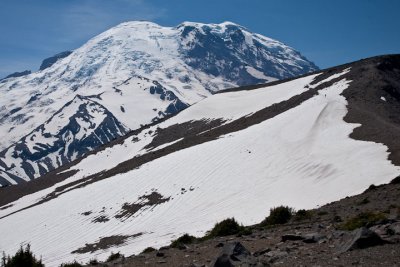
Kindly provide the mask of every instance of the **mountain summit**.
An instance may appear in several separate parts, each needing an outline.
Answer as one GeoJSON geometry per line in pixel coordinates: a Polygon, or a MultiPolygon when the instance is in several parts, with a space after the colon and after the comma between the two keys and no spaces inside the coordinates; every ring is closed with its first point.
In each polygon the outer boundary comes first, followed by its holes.
{"type": "Polygon", "coordinates": [[[317,70],[317,67],[292,48],[280,42],[252,32],[241,26],[230,22],[218,24],[206,24],[185,22],[175,27],[163,27],[154,23],[144,21],[125,22],[95,37],[73,52],[53,57],[41,71],[21,77],[11,78],[0,81],[0,133],[2,137],[0,145],[0,184],[15,184],[17,180],[30,180],[77,158],[114,138],[175,113],[220,90],[245,85],[263,83],[291,77],[317,70]],[[79,104],[68,104],[78,96],[79,104]]]}

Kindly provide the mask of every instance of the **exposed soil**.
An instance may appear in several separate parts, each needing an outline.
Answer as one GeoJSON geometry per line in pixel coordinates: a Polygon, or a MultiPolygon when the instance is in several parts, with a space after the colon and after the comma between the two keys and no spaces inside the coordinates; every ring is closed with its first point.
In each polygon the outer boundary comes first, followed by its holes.
{"type": "Polygon", "coordinates": [[[215,119],[210,121],[190,121],[180,124],[171,125],[170,127],[166,128],[157,128],[156,133],[155,131],[155,136],[151,143],[146,146],[145,145],[145,149],[152,149],[164,144],[165,144],[184,138],[193,137],[203,132],[208,131],[214,128],[218,127],[224,123],[225,121],[221,119],[215,119]]]}
{"type": "Polygon", "coordinates": [[[151,208],[161,204],[169,201],[170,197],[166,198],[157,192],[153,191],[152,193],[139,197],[138,201],[134,203],[124,203],[120,211],[115,217],[116,218],[124,220],[134,215],[143,208],[151,208]]]}
{"type": "MultiPolygon", "coordinates": [[[[301,220],[293,219],[287,224],[264,228],[257,225],[252,226],[252,234],[245,236],[235,236],[219,237],[191,244],[178,248],[165,247],[155,251],[127,257],[111,263],[98,263],[102,266],[213,266],[215,260],[224,248],[233,242],[239,242],[251,252],[252,256],[259,262],[259,266],[400,266],[400,232],[395,235],[397,241],[390,243],[368,247],[363,249],[355,249],[347,251],[343,251],[348,241],[352,238],[353,232],[343,230],[339,230],[346,221],[363,212],[370,212],[383,213],[388,220],[375,223],[379,226],[386,223],[392,223],[400,227],[400,184],[389,184],[373,188],[359,195],[342,199],[314,210],[310,210],[311,217],[301,220]],[[308,241],[298,237],[308,235],[321,237],[320,240],[308,241]]],[[[372,224],[367,227],[371,229],[378,226],[372,224]]]]}
{"type": "Polygon", "coordinates": [[[74,251],[72,253],[82,254],[99,250],[103,250],[112,247],[124,244],[128,239],[134,238],[139,236],[143,234],[141,233],[137,233],[139,234],[131,235],[118,235],[106,237],[101,238],[98,242],[89,244],[85,244],[85,246],[74,251]]]}
{"type": "Polygon", "coordinates": [[[109,218],[108,217],[104,215],[101,215],[96,217],[91,221],[94,223],[101,223],[109,221],[109,218]]]}
{"type": "Polygon", "coordinates": [[[356,128],[350,136],[351,138],[359,140],[371,141],[385,144],[389,149],[390,154],[389,159],[396,165],[400,165],[400,81],[400,55],[381,58],[374,58],[367,61],[363,64],[358,63],[352,66],[352,71],[348,73],[346,78],[358,81],[352,84],[343,94],[346,98],[348,102],[348,113],[344,119],[348,123],[361,123],[361,127],[356,128]],[[381,100],[382,96],[386,100],[381,100]]]}

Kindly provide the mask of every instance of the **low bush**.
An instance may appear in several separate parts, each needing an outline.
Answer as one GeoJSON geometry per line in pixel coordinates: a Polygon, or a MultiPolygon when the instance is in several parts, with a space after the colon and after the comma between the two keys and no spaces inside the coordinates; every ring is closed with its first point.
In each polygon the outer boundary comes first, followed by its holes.
{"type": "Polygon", "coordinates": [[[261,222],[261,226],[266,226],[280,224],[284,224],[288,222],[292,217],[294,212],[294,209],[287,206],[278,206],[280,207],[275,207],[270,209],[270,213],[268,217],[265,218],[263,222],[261,222]]]}
{"type": "Polygon", "coordinates": [[[44,267],[44,264],[34,256],[30,249],[30,245],[29,244],[24,248],[22,245],[20,248],[16,253],[15,255],[11,257],[4,254],[3,255],[2,259],[1,264],[2,267],[18,267],[22,266],[27,267],[44,267]]]}
{"type": "Polygon", "coordinates": [[[382,220],[386,220],[386,215],[382,213],[367,212],[363,212],[352,218],[351,218],[339,226],[338,228],[342,230],[349,230],[349,231],[362,227],[369,227],[373,225],[382,220]]]}
{"type": "Polygon", "coordinates": [[[315,214],[311,211],[303,209],[301,209],[297,211],[294,216],[293,219],[296,221],[310,220],[313,216],[315,214]]]}
{"type": "Polygon", "coordinates": [[[197,239],[197,238],[188,234],[185,234],[183,235],[177,239],[172,241],[170,247],[177,248],[183,245],[191,244],[195,242],[197,239]]]}
{"type": "Polygon", "coordinates": [[[238,224],[234,218],[228,218],[216,224],[202,239],[209,239],[209,238],[225,236],[232,235],[246,235],[251,234],[251,230],[243,226],[238,224]]]}
{"type": "Polygon", "coordinates": [[[116,253],[111,252],[110,256],[107,258],[106,262],[110,262],[120,258],[123,258],[124,256],[118,252],[116,253]]]}
{"type": "Polygon", "coordinates": [[[83,267],[83,265],[82,265],[76,261],[73,261],[75,262],[61,264],[60,267],[83,267]]]}
{"type": "Polygon", "coordinates": [[[367,192],[368,192],[376,190],[376,189],[379,187],[373,184],[372,184],[364,191],[367,192]]]}
{"type": "Polygon", "coordinates": [[[156,251],[156,249],[152,247],[148,247],[146,248],[141,252],[144,253],[149,253],[155,251],[156,251]]]}

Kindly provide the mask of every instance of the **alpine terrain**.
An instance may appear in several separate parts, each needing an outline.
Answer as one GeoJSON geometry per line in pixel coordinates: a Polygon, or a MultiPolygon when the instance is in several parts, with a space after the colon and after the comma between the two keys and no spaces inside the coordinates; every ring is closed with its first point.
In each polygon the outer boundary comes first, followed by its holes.
{"type": "MultiPolygon", "coordinates": [[[[16,84],[9,94],[18,95],[23,84],[37,89],[49,77],[59,77],[46,84],[46,89],[37,91],[36,106],[23,105],[6,120],[23,113],[25,122],[18,125],[22,129],[36,122],[42,108],[50,113],[45,123],[39,122],[36,129],[23,137],[10,130],[10,140],[22,139],[3,152],[3,166],[12,178],[14,168],[23,171],[18,163],[29,162],[28,158],[18,157],[20,153],[39,159],[40,151],[50,148],[62,151],[72,159],[78,158],[79,151],[72,146],[63,147],[59,142],[80,142],[85,146],[98,147],[82,157],[27,183],[0,188],[0,249],[12,254],[24,243],[30,243],[36,254],[41,255],[46,266],[55,266],[74,259],[86,263],[91,259],[105,260],[113,251],[127,255],[138,254],[149,246],[161,248],[185,233],[202,237],[216,222],[232,217],[245,226],[263,221],[270,208],[285,205],[298,209],[308,209],[363,192],[372,184],[378,185],[387,183],[400,174],[400,55],[375,57],[281,81],[221,91],[225,87],[272,79],[266,75],[284,79],[298,71],[314,67],[302,59],[274,59],[266,52],[259,53],[279,64],[268,73],[259,60],[252,57],[260,44],[266,47],[276,44],[285,56],[297,58],[298,54],[276,42],[257,35],[250,35],[241,27],[225,23],[211,26],[185,23],[175,28],[164,28],[148,23],[130,23],[121,25],[101,35],[46,70],[3,83],[2,90],[16,84]],[[218,47],[217,37],[231,32],[235,42],[228,42],[229,54],[242,57],[244,67],[237,66],[225,73],[227,61],[215,57],[213,72],[197,58],[203,46],[195,46],[205,38],[213,38],[212,44],[218,47]],[[129,38],[144,40],[151,33],[149,55],[137,54],[129,49],[112,53],[114,64],[103,64],[109,57],[109,49],[121,48],[128,44],[118,39],[121,33],[125,38],[133,27],[137,29],[129,38]],[[140,128],[99,147],[96,136],[108,141],[154,119],[159,122],[140,128]],[[63,105],[48,100],[66,98],[74,89],[77,95],[63,105]],[[186,40],[179,49],[173,48],[177,37],[186,40]],[[167,55],[181,51],[172,62],[163,52],[169,48],[167,55]],[[191,105],[174,116],[160,119],[182,108],[191,105]],[[254,44],[252,52],[239,48],[250,44],[254,44]],[[89,65],[80,62],[87,59],[92,55],[89,65]],[[126,66],[135,66],[135,74],[126,66]],[[253,76],[263,71],[263,78],[253,76]],[[238,39],[242,40],[240,47],[235,44],[238,39]],[[75,66],[92,66],[83,69],[75,66]],[[154,106],[158,111],[147,110],[154,106]],[[147,29],[141,35],[139,29],[147,29]],[[163,37],[156,35],[162,30],[163,37]],[[151,72],[153,79],[146,77],[151,72]],[[115,69],[119,70],[117,79],[115,69]]],[[[62,163],[62,156],[54,156],[53,161],[62,163]]],[[[212,58],[218,54],[205,53],[212,58]]]]}
{"type": "Polygon", "coordinates": [[[0,81],[0,182],[4,186],[28,181],[43,175],[54,169],[81,157],[96,148],[143,126],[156,122],[165,117],[174,114],[223,89],[246,85],[258,84],[293,77],[319,69],[295,50],[280,42],[252,32],[241,26],[230,22],[218,24],[206,24],[185,22],[175,27],[163,27],[151,22],[136,21],[121,24],[95,37],[76,50],[63,52],[43,61],[38,72],[15,73],[0,81]]]}

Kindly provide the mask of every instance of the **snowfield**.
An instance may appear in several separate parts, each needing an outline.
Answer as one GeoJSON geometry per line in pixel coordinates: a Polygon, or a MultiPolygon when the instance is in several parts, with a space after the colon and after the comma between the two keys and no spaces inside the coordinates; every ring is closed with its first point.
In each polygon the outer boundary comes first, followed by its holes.
{"type": "MultiPolygon", "coordinates": [[[[79,169],[78,173],[53,187],[19,199],[9,208],[0,210],[0,251],[15,252],[22,243],[30,243],[36,255],[42,255],[44,263],[49,266],[57,266],[62,263],[76,259],[85,263],[92,259],[105,260],[112,251],[129,255],[139,253],[148,246],[159,247],[167,245],[174,239],[185,233],[201,236],[217,222],[229,217],[234,217],[241,223],[248,225],[257,223],[264,219],[271,207],[285,205],[300,209],[312,208],[365,190],[369,185],[387,183],[400,173],[400,168],[392,164],[388,159],[387,147],[378,143],[353,140],[348,136],[359,124],[347,124],[343,119],[347,112],[347,101],[341,94],[353,81],[342,78],[299,105],[272,118],[239,131],[229,133],[217,139],[177,151],[149,162],[137,168],[65,193],[47,202],[4,217],[12,212],[33,204],[52,191],[55,187],[110,168],[137,155],[152,152],[143,148],[153,140],[156,126],[127,139],[123,142],[86,158],[70,169],[79,169]],[[94,244],[104,237],[125,236],[124,243],[92,252],[72,253],[88,244],[94,244]],[[133,203],[142,206],[134,212],[129,213],[123,208],[133,203]],[[148,205],[151,194],[161,200],[158,204],[148,205]],[[107,219],[99,222],[99,218],[107,219]]],[[[288,99],[320,84],[310,84],[317,75],[312,75],[286,83],[249,91],[232,92],[214,95],[192,106],[156,127],[164,128],[179,123],[203,119],[224,119],[225,123],[250,115],[263,108],[288,99]]],[[[349,70],[330,76],[325,81],[339,78],[349,70]]]]}

